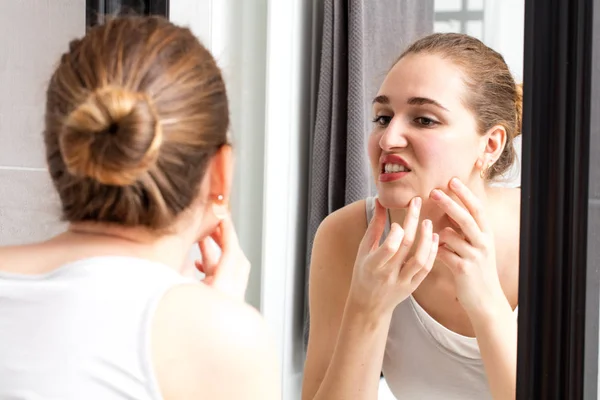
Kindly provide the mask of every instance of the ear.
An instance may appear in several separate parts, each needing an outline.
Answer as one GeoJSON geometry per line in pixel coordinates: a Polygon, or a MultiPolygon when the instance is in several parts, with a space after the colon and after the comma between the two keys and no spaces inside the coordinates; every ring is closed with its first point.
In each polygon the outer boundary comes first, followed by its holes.
{"type": "Polygon", "coordinates": [[[507,136],[506,129],[500,125],[496,125],[489,130],[482,138],[484,147],[482,155],[484,160],[488,160],[488,162],[496,162],[500,157],[503,151],[507,141],[507,136]]]}
{"type": "Polygon", "coordinates": [[[216,199],[222,196],[221,201],[226,207],[229,202],[232,182],[233,168],[233,153],[230,145],[223,145],[216,153],[210,161],[208,170],[209,176],[209,198],[212,200],[216,199]]]}

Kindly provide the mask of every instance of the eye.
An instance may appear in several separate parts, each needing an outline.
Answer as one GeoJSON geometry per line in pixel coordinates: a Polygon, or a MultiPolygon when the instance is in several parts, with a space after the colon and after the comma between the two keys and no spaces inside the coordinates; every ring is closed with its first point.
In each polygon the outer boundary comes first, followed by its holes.
{"type": "Polygon", "coordinates": [[[380,116],[376,116],[373,120],[373,124],[374,123],[378,126],[382,127],[386,127],[390,122],[392,118],[393,117],[381,115],[380,116]]]}
{"type": "Polygon", "coordinates": [[[439,122],[430,118],[426,117],[419,117],[414,120],[417,124],[418,124],[424,127],[432,127],[438,124],[439,124],[439,122]]]}

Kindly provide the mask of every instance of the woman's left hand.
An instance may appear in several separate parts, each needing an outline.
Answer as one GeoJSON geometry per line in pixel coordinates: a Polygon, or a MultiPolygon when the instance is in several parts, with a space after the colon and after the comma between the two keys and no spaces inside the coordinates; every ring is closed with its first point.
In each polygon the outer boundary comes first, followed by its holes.
{"type": "Polygon", "coordinates": [[[493,233],[485,215],[483,207],[478,198],[457,178],[453,178],[450,182],[449,188],[467,208],[462,207],[443,191],[436,189],[431,192],[431,198],[454,222],[460,228],[461,234],[449,226],[439,232],[439,248],[437,258],[451,270],[455,278],[457,298],[473,322],[474,318],[484,317],[494,312],[497,307],[505,307],[508,303],[501,286],[497,270],[495,248],[493,233]]]}

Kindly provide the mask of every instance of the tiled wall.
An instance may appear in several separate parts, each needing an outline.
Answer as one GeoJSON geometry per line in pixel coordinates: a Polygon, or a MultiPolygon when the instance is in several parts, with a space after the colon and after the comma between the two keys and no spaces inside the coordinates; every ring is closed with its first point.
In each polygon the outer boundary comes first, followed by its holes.
{"type": "Polygon", "coordinates": [[[85,0],[0,0],[0,23],[2,34],[0,38],[0,245],[13,244],[43,239],[60,229],[56,199],[45,166],[42,134],[45,87],[60,54],[66,50],[70,40],[83,34],[85,30],[85,0]]]}

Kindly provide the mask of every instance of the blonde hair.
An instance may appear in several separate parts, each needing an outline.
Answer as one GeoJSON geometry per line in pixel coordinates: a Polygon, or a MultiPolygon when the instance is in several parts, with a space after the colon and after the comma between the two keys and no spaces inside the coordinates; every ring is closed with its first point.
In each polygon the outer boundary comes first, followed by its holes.
{"type": "Polygon", "coordinates": [[[68,52],[63,56],[48,85],[44,133],[49,171],[62,203],[63,219],[72,222],[88,221],[107,222],[160,229],[169,227],[178,215],[188,208],[196,197],[209,160],[227,140],[229,113],[225,86],[219,69],[212,56],[188,29],[177,27],[164,18],[129,16],[109,20],[105,24],[93,28],[80,40],[73,41],[68,52]]]}
{"type": "Polygon", "coordinates": [[[464,79],[467,90],[467,97],[463,100],[467,107],[474,113],[477,123],[479,132],[483,134],[496,125],[501,125],[506,129],[507,135],[506,144],[500,157],[489,169],[486,174],[486,178],[491,180],[509,170],[515,160],[516,152],[512,142],[515,137],[521,134],[522,122],[522,106],[523,96],[522,85],[517,85],[502,55],[487,46],[479,40],[468,35],[455,33],[435,33],[419,40],[412,44],[400,57],[398,61],[407,55],[424,53],[438,55],[448,59],[461,68],[464,73],[464,79]]]}

